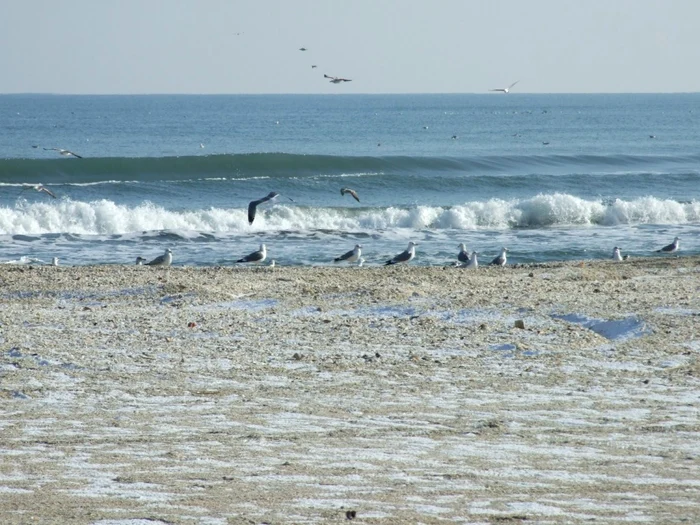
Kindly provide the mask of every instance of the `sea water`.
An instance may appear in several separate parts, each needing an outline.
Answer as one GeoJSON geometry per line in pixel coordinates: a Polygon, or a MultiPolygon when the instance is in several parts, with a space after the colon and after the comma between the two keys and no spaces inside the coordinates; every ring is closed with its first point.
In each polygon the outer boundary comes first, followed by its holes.
{"type": "Polygon", "coordinates": [[[630,256],[649,256],[679,235],[682,254],[700,254],[700,94],[541,95],[497,94],[432,95],[180,95],[106,96],[0,95],[0,263],[60,260],[60,264],[132,264],[138,255],[151,259],[171,247],[175,265],[230,265],[265,242],[269,258],[281,265],[325,265],[360,242],[367,265],[380,264],[405,249],[409,240],[419,243],[413,265],[452,264],[462,241],[486,263],[507,246],[511,263],[556,260],[611,258],[614,245],[630,256]],[[247,203],[274,191],[280,194],[276,200],[259,208],[253,225],[247,222],[247,203]],[[84,158],[65,157],[46,148],[66,148],[84,158]],[[57,198],[34,190],[29,184],[44,184],[57,198]],[[361,202],[339,192],[344,186],[356,190],[361,202]]]}

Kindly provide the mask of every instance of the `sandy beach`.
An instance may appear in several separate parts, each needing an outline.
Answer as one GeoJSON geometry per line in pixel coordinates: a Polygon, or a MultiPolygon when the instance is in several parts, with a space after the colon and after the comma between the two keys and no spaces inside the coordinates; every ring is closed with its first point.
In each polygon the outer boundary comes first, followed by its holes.
{"type": "Polygon", "coordinates": [[[668,256],[625,261],[583,261],[468,270],[442,267],[368,268],[156,268],[131,266],[53,267],[4,266],[0,268],[0,515],[6,524],[55,523],[119,525],[162,524],[485,523],[699,523],[700,514],[700,257],[668,256]]]}

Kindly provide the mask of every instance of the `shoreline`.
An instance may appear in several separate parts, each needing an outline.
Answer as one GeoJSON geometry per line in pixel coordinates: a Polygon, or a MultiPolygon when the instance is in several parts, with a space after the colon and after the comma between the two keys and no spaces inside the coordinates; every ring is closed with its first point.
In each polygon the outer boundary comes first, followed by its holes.
{"type": "Polygon", "coordinates": [[[346,520],[346,511],[355,511],[359,522],[381,523],[510,522],[534,521],[538,523],[644,521],[661,522],[700,519],[700,328],[700,256],[638,258],[628,261],[566,261],[468,270],[452,267],[366,267],[156,268],[132,266],[0,267],[0,407],[0,513],[8,523],[98,523],[102,520],[149,520],[154,523],[323,523],[346,520]]]}

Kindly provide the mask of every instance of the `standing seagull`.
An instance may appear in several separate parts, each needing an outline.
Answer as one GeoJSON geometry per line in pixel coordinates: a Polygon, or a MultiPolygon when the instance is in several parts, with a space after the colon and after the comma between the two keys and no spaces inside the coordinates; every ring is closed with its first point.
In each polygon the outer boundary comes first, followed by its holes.
{"type": "Polygon", "coordinates": [[[491,265],[502,266],[506,266],[505,265],[507,261],[506,256],[507,248],[503,247],[500,254],[495,258],[494,258],[490,264],[491,265]]]}
{"type": "Polygon", "coordinates": [[[471,255],[469,263],[466,266],[466,268],[471,269],[477,269],[478,267],[478,258],[477,260],[478,253],[474,251],[473,251],[471,255]]]}
{"type": "Polygon", "coordinates": [[[520,81],[516,81],[509,86],[505,88],[500,88],[490,89],[490,91],[501,92],[505,93],[506,94],[510,92],[510,90],[520,81]]]}
{"type": "Polygon", "coordinates": [[[361,257],[362,245],[357,243],[353,249],[340,256],[335,258],[333,262],[338,262],[345,261],[350,263],[358,261],[361,257]]]}
{"type": "Polygon", "coordinates": [[[60,148],[42,148],[45,150],[51,150],[59,152],[62,155],[68,157],[72,156],[77,158],[82,159],[83,157],[68,150],[60,148]]]}
{"type": "Polygon", "coordinates": [[[164,266],[166,267],[171,265],[172,261],[172,252],[170,248],[167,248],[164,254],[155,258],[151,261],[146,264],[152,266],[164,266]]]}
{"type": "Polygon", "coordinates": [[[657,252],[669,253],[673,253],[679,250],[680,249],[679,242],[679,237],[675,237],[674,241],[670,244],[656,251],[657,252]]]}
{"type": "Polygon", "coordinates": [[[347,79],[339,77],[335,77],[324,74],[324,78],[332,79],[329,82],[336,84],[343,82],[348,82],[352,81],[351,79],[347,79]]]}
{"type": "Polygon", "coordinates": [[[146,261],[145,257],[137,256],[135,265],[143,265],[146,261]]]}
{"type": "Polygon", "coordinates": [[[623,259],[619,247],[614,247],[613,251],[612,258],[614,261],[622,261],[623,259]]]}
{"type": "Polygon", "coordinates": [[[469,253],[468,252],[465,244],[464,243],[460,243],[459,248],[459,252],[457,256],[458,261],[462,265],[467,265],[470,261],[469,253]]]}
{"type": "Polygon", "coordinates": [[[278,197],[279,193],[275,192],[270,192],[267,196],[250,202],[248,208],[248,216],[249,224],[252,224],[255,218],[257,206],[272,200],[278,197]]]}
{"type": "Polygon", "coordinates": [[[411,240],[408,244],[408,248],[403,252],[395,256],[384,264],[387,265],[391,265],[403,263],[403,264],[407,263],[412,260],[415,256],[415,247],[418,245],[411,240]]]}
{"type": "Polygon", "coordinates": [[[240,259],[235,262],[240,263],[254,263],[258,264],[263,262],[266,257],[266,248],[265,244],[260,244],[259,250],[255,251],[240,259]]]}
{"type": "Polygon", "coordinates": [[[345,188],[341,188],[340,192],[343,197],[346,193],[351,195],[357,202],[361,202],[360,201],[359,197],[356,191],[352,189],[343,187],[345,188]]]}

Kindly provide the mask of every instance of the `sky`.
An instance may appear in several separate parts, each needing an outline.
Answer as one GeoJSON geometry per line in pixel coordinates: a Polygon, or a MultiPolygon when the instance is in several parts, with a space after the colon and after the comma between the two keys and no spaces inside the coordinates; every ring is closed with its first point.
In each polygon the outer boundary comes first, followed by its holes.
{"type": "Polygon", "coordinates": [[[0,93],[119,94],[418,93],[481,93],[519,81],[511,93],[609,93],[700,92],[700,1],[691,0],[103,0],[0,0],[0,93]],[[352,82],[331,84],[324,74],[349,78],[352,82]]]}

